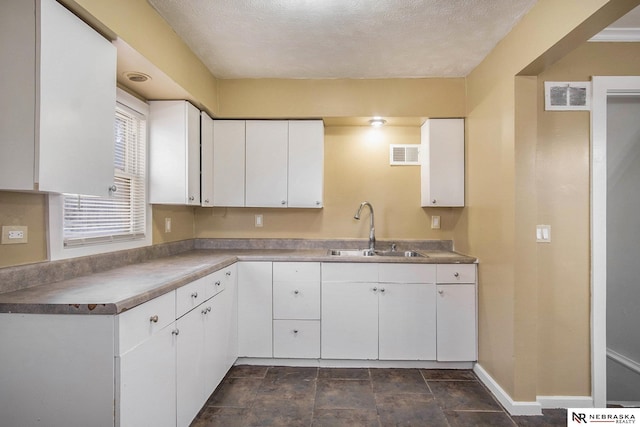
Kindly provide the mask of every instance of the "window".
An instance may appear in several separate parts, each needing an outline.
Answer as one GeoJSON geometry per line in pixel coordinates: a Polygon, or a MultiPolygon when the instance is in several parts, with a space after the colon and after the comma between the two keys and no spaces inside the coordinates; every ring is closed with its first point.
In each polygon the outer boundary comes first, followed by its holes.
{"type": "Polygon", "coordinates": [[[150,245],[149,208],[146,201],[146,185],[147,105],[119,89],[116,107],[114,126],[114,190],[109,197],[98,197],[72,194],[54,195],[50,197],[51,234],[51,259],[58,259],[150,245]]]}

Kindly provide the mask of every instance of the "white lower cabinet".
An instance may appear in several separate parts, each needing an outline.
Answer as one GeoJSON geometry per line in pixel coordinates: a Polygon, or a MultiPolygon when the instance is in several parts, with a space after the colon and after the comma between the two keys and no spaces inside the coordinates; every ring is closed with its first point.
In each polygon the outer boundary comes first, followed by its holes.
{"type": "Polygon", "coordinates": [[[243,357],[273,357],[272,324],[273,315],[272,304],[272,262],[239,262],[238,267],[238,356],[243,357]]]}
{"type": "Polygon", "coordinates": [[[383,360],[436,360],[436,307],[435,284],[431,283],[381,283],[379,291],[378,333],[379,345],[379,352],[378,359],[383,360]]]}
{"type": "Polygon", "coordinates": [[[119,423],[115,424],[121,427],[146,426],[150,427],[163,426],[171,427],[176,425],[176,358],[177,338],[175,325],[172,323],[159,331],[139,345],[117,359],[117,370],[119,381],[117,405],[119,423]]]}
{"type": "Polygon", "coordinates": [[[275,358],[281,358],[316,359],[320,357],[320,320],[273,320],[273,337],[274,343],[273,354],[275,358]]]}
{"type": "Polygon", "coordinates": [[[176,360],[177,360],[176,377],[177,426],[188,426],[205,402],[206,396],[204,369],[205,357],[206,325],[207,312],[205,306],[210,303],[208,302],[192,310],[176,321],[176,326],[179,333],[176,360]]]}
{"type": "Polygon", "coordinates": [[[326,264],[323,268],[322,301],[322,357],[333,359],[426,360],[434,360],[436,356],[436,322],[435,269],[434,265],[412,264],[369,264],[366,271],[362,271],[364,265],[326,264]],[[357,277],[367,278],[368,282],[356,282],[357,277]]]}
{"type": "Polygon", "coordinates": [[[322,283],[321,355],[322,359],[378,359],[378,307],[377,282],[344,282],[342,283],[322,283]]]}

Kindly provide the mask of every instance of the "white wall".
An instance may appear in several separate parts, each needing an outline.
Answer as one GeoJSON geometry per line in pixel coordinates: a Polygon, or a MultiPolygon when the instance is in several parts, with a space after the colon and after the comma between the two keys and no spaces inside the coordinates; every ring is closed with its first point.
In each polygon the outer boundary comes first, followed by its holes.
{"type": "MultiPolygon", "coordinates": [[[[640,198],[640,97],[615,96],[608,99],[607,139],[607,348],[631,360],[640,368],[640,312],[638,308],[640,302],[640,198]]],[[[607,362],[607,401],[615,401],[636,402],[640,401],[640,373],[635,373],[610,358],[607,362]]]]}

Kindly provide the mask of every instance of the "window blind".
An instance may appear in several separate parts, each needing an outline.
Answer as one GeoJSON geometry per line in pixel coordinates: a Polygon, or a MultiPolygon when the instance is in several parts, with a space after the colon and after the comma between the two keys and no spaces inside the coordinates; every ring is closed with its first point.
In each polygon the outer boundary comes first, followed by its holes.
{"type": "Polygon", "coordinates": [[[65,246],[75,246],[145,238],[145,176],[146,118],[118,102],[116,109],[114,131],[114,183],[116,190],[108,197],[99,197],[71,194],[65,194],[63,203],[64,215],[63,235],[65,246]]]}

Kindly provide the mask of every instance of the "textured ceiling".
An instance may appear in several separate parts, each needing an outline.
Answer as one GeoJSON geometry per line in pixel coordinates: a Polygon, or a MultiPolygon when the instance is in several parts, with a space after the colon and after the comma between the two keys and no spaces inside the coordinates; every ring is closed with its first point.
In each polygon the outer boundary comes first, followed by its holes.
{"type": "Polygon", "coordinates": [[[533,5],[536,0],[148,0],[217,78],[402,78],[466,76],[492,49],[533,5]]]}

